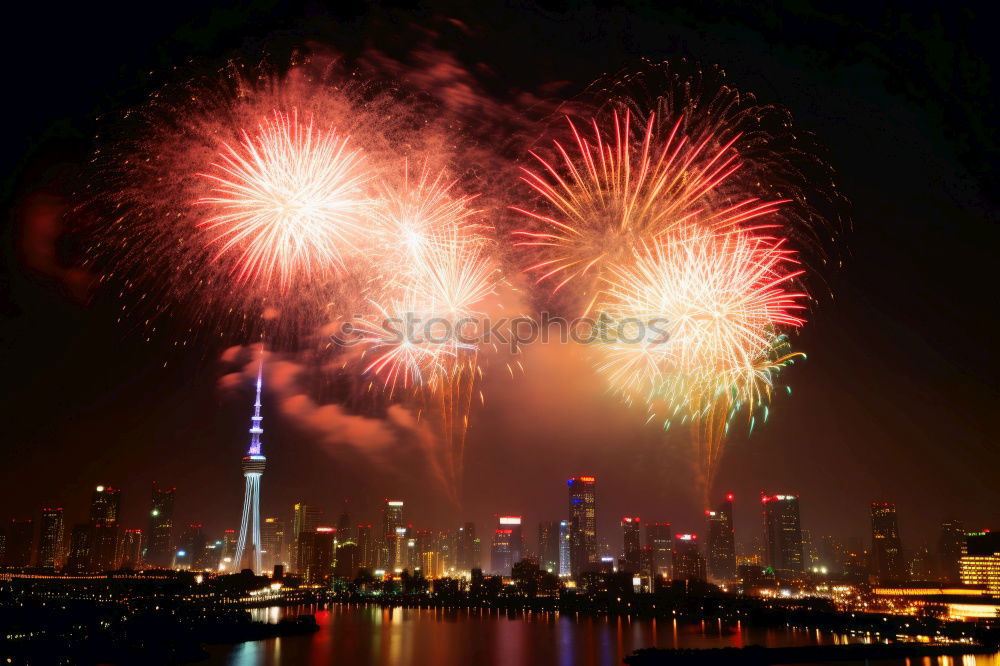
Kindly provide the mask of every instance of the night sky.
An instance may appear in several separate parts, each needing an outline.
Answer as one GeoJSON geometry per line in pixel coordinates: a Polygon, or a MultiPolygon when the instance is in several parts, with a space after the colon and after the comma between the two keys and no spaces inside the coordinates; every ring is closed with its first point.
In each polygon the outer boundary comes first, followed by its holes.
{"type": "MultiPolygon", "coordinates": [[[[842,266],[822,269],[809,322],[795,344],[810,356],[786,375],[794,395],[779,400],[766,426],[730,440],[716,489],[737,494],[736,537],[743,542],[760,532],[759,492],[801,493],[803,527],[816,535],[867,536],[869,501],[896,501],[904,547],[932,540],[942,519],[958,518],[971,528],[1000,526],[1000,457],[994,416],[999,399],[996,336],[997,160],[996,49],[990,21],[952,2],[933,13],[909,6],[789,3],[774,9],[707,3],[655,8],[654,4],[511,3],[490,9],[469,3],[380,5],[253,2],[249,8],[80,3],[55,12],[43,3],[22,3],[3,38],[6,133],[1,174],[5,204],[0,349],[4,387],[0,410],[0,517],[36,517],[40,505],[63,505],[71,523],[83,518],[90,491],[98,483],[123,487],[124,525],[145,528],[151,481],[177,485],[177,525],[198,520],[213,530],[237,526],[243,488],[239,460],[246,446],[252,397],[250,381],[234,387],[222,377],[241,370],[222,351],[245,340],[177,349],[170,327],[148,340],[139,328],[115,324],[121,301],[90,285],[73,238],[65,232],[68,183],[94,150],[95,117],[143,102],[164,70],[189,62],[212,70],[231,58],[251,59],[316,44],[358,60],[396,63],[398,71],[422,71],[429,62],[445,63],[444,83],[501,106],[552,87],[573,95],[599,76],[648,58],[719,64],[731,83],[790,109],[799,128],[814,134],[846,200],[835,255],[842,266]]],[[[276,407],[282,376],[271,376],[265,394],[263,512],[288,518],[293,501],[320,503],[334,522],[345,497],[356,520],[375,521],[381,497],[403,498],[415,527],[449,527],[471,517],[486,534],[494,513],[524,513],[532,544],[536,521],[565,517],[567,476],[592,473],[598,477],[601,535],[617,545],[621,514],[674,523],[680,531],[702,531],[703,519],[682,437],[644,423],[644,410],[626,408],[607,395],[575,349],[550,346],[525,350],[525,376],[487,375],[487,406],[474,414],[468,441],[465,508],[450,509],[411,447],[381,448],[376,456],[323,436],[276,407]]]]}

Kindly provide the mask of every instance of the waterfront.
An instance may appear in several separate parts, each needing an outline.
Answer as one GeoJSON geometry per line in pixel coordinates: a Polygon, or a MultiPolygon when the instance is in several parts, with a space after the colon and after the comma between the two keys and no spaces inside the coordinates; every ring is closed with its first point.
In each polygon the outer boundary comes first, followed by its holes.
{"type": "MultiPolygon", "coordinates": [[[[209,663],[236,666],[291,664],[351,664],[377,666],[415,666],[427,664],[475,664],[479,666],[519,666],[531,664],[557,664],[561,666],[612,666],[622,664],[622,658],[636,649],[653,646],[665,648],[711,648],[756,645],[775,647],[864,642],[864,637],[797,628],[753,628],[738,624],[727,626],[718,621],[685,624],[674,621],[630,619],[626,617],[591,617],[554,613],[502,613],[469,609],[427,609],[385,608],[374,605],[334,605],[329,608],[302,607],[295,609],[267,608],[254,610],[254,620],[275,622],[290,613],[314,612],[321,631],[312,635],[283,637],[237,644],[209,646],[209,663]]],[[[1000,655],[964,657],[961,666],[1000,666],[1000,655]]],[[[957,663],[952,659],[913,661],[922,665],[957,663]]]]}

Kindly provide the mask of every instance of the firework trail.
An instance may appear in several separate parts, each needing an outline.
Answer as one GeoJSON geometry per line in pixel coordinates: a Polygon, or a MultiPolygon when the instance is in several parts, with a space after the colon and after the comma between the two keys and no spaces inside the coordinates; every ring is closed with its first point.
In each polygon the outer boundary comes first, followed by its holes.
{"type": "Polygon", "coordinates": [[[267,288],[276,282],[283,292],[299,280],[321,279],[326,272],[345,269],[345,257],[357,254],[363,235],[368,201],[363,189],[368,177],[360,151],[348,148],[348,137],[314,128],[312,117],[301,123],[296,109],[289,115],[274,110],[273,117],[263,121],[253,137],[244,129],[239,147],[223,144],[219,159],[204,177],[212,181],[211,194],[195,202],[208,208],[210,216],[195,225],[206,232],[208,244],[217,246],[215,261],[226,261],[240,285],[259,281],[267,288]]]}

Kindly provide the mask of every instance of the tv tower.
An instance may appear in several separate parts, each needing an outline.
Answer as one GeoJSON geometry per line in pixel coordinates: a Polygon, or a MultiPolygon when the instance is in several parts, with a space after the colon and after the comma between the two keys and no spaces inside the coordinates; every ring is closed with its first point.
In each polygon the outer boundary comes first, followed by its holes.
{"type": "Polygon", "coordinates": [[[247,454],[242,460],[242,467],[245,480],[245,493],[241,524],[234,561],[239,570],[251,569],[258,575],[261,571],[261,553],[260,518],[259,504],[260,500],[260,480],[266,464],[266,458],[261,453],[261,396],[263,359],[260,360],[256,388],[256,396],[250,430],[251,440],[247,454]]]}

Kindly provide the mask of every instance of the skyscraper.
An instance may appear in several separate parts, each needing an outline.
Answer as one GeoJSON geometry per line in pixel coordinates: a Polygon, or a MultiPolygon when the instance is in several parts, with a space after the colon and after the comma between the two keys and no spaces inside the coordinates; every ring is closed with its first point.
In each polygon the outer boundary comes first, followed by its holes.
{"type": "Polygon", "coordinates": [[[114,568],[118,544],[118,533],[120,510],[120,490],[109,486],[98,485],[93,493],[90,509],[90,524],[92,532],[89,570],[99,571],[110,570],[114,568]]]}
{"type": "Polygon", "coordinates": [[[639,516],[624,516],[621,521],[621,525],[623,530],[623,559],[626,566],[626,570],[632,573],[640,573],[641,548],[640,539],[641,520],[639,516]]]}
{"type": "Polygon", "coordinates": [[[261,527],[261,537],[262,555],[265,570],[271,571],[276,565],[285,564],[284,555],[285,551],[284,542],[285,532],[284,521],[275,517],[266,517],[261,527]]]}
{"type": "Polygon", "coordinates": [[[403,513],[404,501],[385,499],[381,517],[381,531],[379,535],[378,552],[378,560],[376,564],[379,569],[390,570],[396,567],[397,551],[396,542],[398,529],[405,526],[403,519],[403,513]]]}
{"type": "Polygon", "coordinates": [[[701,554],[698,547],[697,535],[691,534],[679,534],[675,536],[673,554],[673,579],[678,580],[706,580],[706,567],[704,558],[701,554]]]}
{"type": "Polygon", "coordinates": [[[467,572],[480,566],[478,552],[476,552],[474,558],[474,544],[477,540],[475,526],[474,522],[466,522],[458,530],[456,541],[456,566],[459,572],[467,572]]]}
{"type": "Polygon", "coordinates": [[[510,575],[514,564],[521,560],[523,545],[522,516],[499,516],[491,550],[491,569],[493,574],[510,575]]]}
{"type": "Polygon", "coordinates": [[[52,569],[61,564],[63,551],[64,533],[64,523],[63,510],[60,506],[55,508],[42,508],[40,520],[38,556],[37,561],[39,567],[52,569]]]}
{"type": "Polygon", "coordinates": [[[567,577],[571,575],[571,526],[570,521],[566,520],[559,521],[559,562],[558,575],[562,577],[567,577]]]}
{"type": "Polygon", "coordinates": [[[871,507],[872,545],[872,569],[879,582],[883,584],[889,582],[900,582],[905,580],[905,565],[898,530],[896,509],[894,504],[886,502],[872,502],[871,507]]]}
{"type": "Polygon", "coordinates": [[[596,567],[598,561],[595,483],[595,476],[578,476],[568,479],[569,505],[569,516],[571,531],[570,559],[572,576],[577,579],[583,571],[596,567]]]}
{"type": "Polygon", "coordinates": [[[167,488],[159,486],[155,481],[152,486],[150,518],[147,539],[145,561],[150,566],[160,568],[169,568],[173,557],[173,523],[175,488],[171,487],[167,488]]]}
{"type": "Polygon", "coordinates": [[[245,494],[240,528],[234,562],[236,570],[251,569],[256,573],[262,573],[262,554],[259,505],[260,501],[260,480],[266,464],[266,458],[262,454],[260,436],[262,432],[261,424],[262,418],[261,414],[262,362],[260,362],[256,386],[256,396],[250,430],[251,440],[248,450],[242,461],[242,467],[245,480],[245,494]]]}
{"type": "Polygon", "coordinates": [[[344,500],[343,509],[338,519],[336,530],[337,539],[338,543],[342,543],[354,540],[354,533],[348,510],[349,506],[348,500],[344,500]]]}
{"type": "Polygon", "coordinates": [[[733,494],[727,494],[724,499],[715,509],[706,512],[708,520],[708,541],[707,546],[708,572],[711,578],[717,583],[730,582],[736,580],[736,565],[735,542],[733,523],[733,494]]]}
{"type": "Polygon", "coordinates": [[[663,579],[672,580],[672,565],[673,537],[671,531],[671,525],[668,521],[663,523],[646,523],[646,547],[650,549],[651,575],[663,579]]]}
{"type": "Polygon", "coordinates": [[[116,567],[120,569],[136,569],[140,567],[142,563],[143,534],[141,529],[124,529],[120,537],[117,558],[117,563],[116,567]]]}
{"type": "Polygon", "coordinates": [[[762,495],[764,539],[766,555],[766,564],[777,572],[803,572],[802,538],[798,496],[786,494],[762,495]]]}
{"type": "Polygon", "coordinates": [[[538,527],[538,551],[539,565],[542,570],[559,575],[559,532],[560,521],[541,521],[538,527]]]}
{"type": "Polygon", "coordinates": [[[961,583],[969,585],[984,586],[989,594],[1000,598],[1000,532],[986,531],[966,534],[967,544],[966,553],[960,558],[960,567],[961,583]]]}
{"type": "Polygon", "coordinates": [[[949,520],[942,524],[937,548],[939,564],[938,579],[945,584],[957,584],[961,581],[960,570],[960,560],[966,552],[966,537],[962,522],[955,520],[949,520]]]}
{"type": "Polygon", "coordinates": [[[358,552],[357,557],[358,563],[358,567],[367,569],[371,573],[376,567],[376,550],[372,532],[373,528],[371,524],[359,524],[357,527],[357,538],[356,540],[358,552]]]}
{"type": "Polygon", "coordinates": [[[290,544],[289,564],[296,573],[305,573],[305,561],[304,556],[300,556],[298,546],[301,534],[315,531],[319,524],[323,512],[318,507],[299,502],[293,506],[292,531],[289,538],[290,544]]]}

